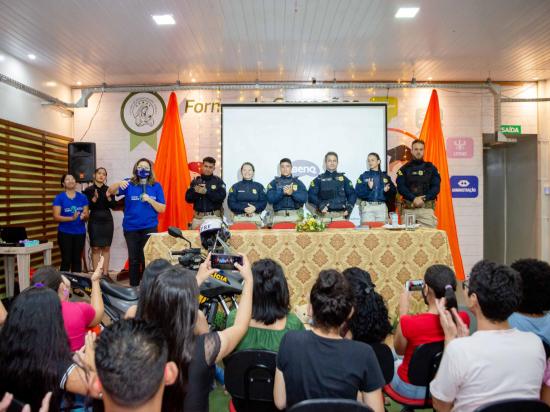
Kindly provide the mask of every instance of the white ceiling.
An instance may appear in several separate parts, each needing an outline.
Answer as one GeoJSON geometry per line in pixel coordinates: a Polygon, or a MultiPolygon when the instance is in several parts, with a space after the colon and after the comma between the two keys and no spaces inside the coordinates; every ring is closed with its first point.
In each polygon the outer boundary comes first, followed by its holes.
{"type": "Polygon", "coordinates": [[[86,85],[105,83],[112,84],[174,82],[179,78],[182,82],[199,81],[308,80],[312,77],[323,80],[387,80],[410,79],[414,73],[417,80],[485,80],[488,76],[497,81],[531,81],[535,78],[550,78],[550,0],[193,0],[0,0],[0,50],[28,62],[27,53],[34,53],[38,58],[30,63],[56,80],[72,85],[79,81],[86,85]],[[393,17],[399,6],[420,6],[418,16],[411,20],[398,20],[393,17]],[[172,13],[176,21],[176,26],[156,26],[150,15],[172,13]]]}

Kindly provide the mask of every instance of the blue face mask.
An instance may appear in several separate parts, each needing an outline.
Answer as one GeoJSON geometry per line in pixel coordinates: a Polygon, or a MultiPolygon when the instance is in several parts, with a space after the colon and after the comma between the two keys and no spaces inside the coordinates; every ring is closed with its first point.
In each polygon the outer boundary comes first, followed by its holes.
{"type": "Polygon", "coordinates": [[[149,177],[151,173],[150,170],[142,169],[138,169],[137,172],[138,177],[142,179],[145,179],[149,177]]]}

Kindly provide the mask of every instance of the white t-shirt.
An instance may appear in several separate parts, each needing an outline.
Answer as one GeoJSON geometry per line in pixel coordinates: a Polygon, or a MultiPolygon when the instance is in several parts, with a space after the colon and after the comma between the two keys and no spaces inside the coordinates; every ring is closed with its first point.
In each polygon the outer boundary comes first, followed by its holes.
{"type": "Polygon", "coordinates": [[[545,352],[540,338],[530,332],[522,332],[515,329],[508,330],[478,331],[471,336],[453,340],[445,349],[437,375],[430,385],[432,396],[444,402],[454,402],[453,411],[472,411],[481,406],[494,401],[514,398],[531,399],[539,399],[546,362],[545,352]]]}

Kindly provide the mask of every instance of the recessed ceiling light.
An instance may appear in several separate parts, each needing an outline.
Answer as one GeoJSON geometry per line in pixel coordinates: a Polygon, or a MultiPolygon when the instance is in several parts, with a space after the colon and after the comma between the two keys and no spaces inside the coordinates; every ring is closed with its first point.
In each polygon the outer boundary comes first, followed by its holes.
{"type": "Polygon", "coordinates": [[[428,77],[428,80],[431,81],[433,79],[430,75],[430,77],[428,77]]]}
{"type": "Polygon", "coordinates": [[[540,79],[537,77],[533,77],[534,82],[535,81],[538,81],[540,79]]]}
{"type": "Polygon", "coordinates": [[[175,21],[172,14],[166,14],[164,15],[152,15],[152,17],[157,25],[174,25],[175,21]]]}
{"type": "Polygon", "coordinates": [[[4,55],[0,55],[0,61],[4,61],[5,60],[5,56],[4,55]]]}
{"type": "Polygon", "coordinates": [[[49,81],[44,84],[48,87],[53,87],[57,86],[57,83],[54,81],[49,81]]]}
{"type": "Polygon", "coordinates": [[[81,81],[77,81],[76,84],[77,86],[81,86],[82,84],[82,82],[81,81]]]}
{"type": "Polygon", "coordinates": [[[197,79],[193,78],[192,77],[191,82],[195,83],[197,81],[195,80],[197,79]]]}
{"type": "Polygon", "coordinates": [[[414,18],[420,9],[417,7],[402,7],[400,8],[399,8],[395,15],[395,18],[414,18]]]}
{"type": "Polygon", "coordinates": [[[34,60],[36,59],[36,55],[32,54],[28,54],[27,56],[30,60],[34,60]]]}

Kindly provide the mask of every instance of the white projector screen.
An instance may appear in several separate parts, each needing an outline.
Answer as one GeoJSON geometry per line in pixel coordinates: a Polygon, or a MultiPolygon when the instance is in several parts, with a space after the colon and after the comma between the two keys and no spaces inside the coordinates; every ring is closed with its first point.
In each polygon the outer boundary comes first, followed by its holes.
{"type": "MultiPolygon", "coordinates": [[[[387,143],[386,104],[309,104],[222,104],[222,176],[228,188],[241,179],[240,168],[243,162],[251,162],[255,167],[255,180],[266,186],[274,177],[279,175],[278,167],[280,159],[287,157],[293,161],[293,175],[299,177],[308,189],[311,180],[324,171],[324,155],[329,151],[335,151],[339,158],[338,171],[343,172],[355,184],[357,179],[367,168],[367,155],[371,152],[378,153],[382,161],[381,168],[386,171],[387,158],[386,153],[387,143]]],[[[359,225],[359,214],[356,206],[350,219],[359,225]]]]}

